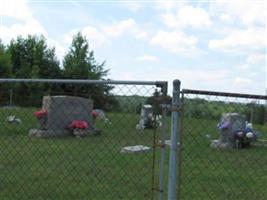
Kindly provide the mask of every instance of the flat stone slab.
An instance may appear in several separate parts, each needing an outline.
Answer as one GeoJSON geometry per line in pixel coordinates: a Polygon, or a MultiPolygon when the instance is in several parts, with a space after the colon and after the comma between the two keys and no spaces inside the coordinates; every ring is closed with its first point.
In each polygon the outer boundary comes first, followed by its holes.
{"type": "Polygon", "coordinates": [[[134,146],[128,146],[124,147],[121,149],[121,153],[136,153],[147,152],[151,150],[151,148],[146,146],[140,145],[136,145],[134,146]]]}
{"type": "MultiPolygon", "coordinates": [[[[164,141],[165,145],[170,146],[171,146],[171,140],[166,140],[164,141]]],[[[159,142],[161,145],[163,143],[160,139],[159,142]]],[[[177,146],[179,146],[179,144],[181,143],[177,142],[177,146]]]]}

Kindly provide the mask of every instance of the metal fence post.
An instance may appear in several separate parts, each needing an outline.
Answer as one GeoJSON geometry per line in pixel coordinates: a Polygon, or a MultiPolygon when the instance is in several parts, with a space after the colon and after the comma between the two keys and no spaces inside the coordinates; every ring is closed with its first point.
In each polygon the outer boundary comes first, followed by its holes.
{"type": "Polygon", "coordinates": [[[163,200],[164,184],[164,168],[165,158],[166,140],[166,118],[168,105],[166,104],[162,104],[162,119],[161,136],[161,149],[160,166],[160,177],[159,182],[160,196],[160,200],[163,200]]]}
{"type": "Polygon", "coordinates": [[[178,80],[174,80],[173,83],[173,87],[172,108],[172,117],[171,138],[170,154],[169,167],[169,174],[168,195],[168,200],[175,200],[177,191],[176,190],[177,168],[178,148],[177,144],[179,144],[179,115],[180,87],[180,81],[178,80]]]}
{"type": "Polygon", "coordinates": [[[164,97],[164,100],[162,105],[161,103],[162,113],[162,118],[161,137],[161,146],[160,163],[159,182],[159,187],[160,195],[159,199],[162,200],[163,200],[165,191],[164,190],[164,166],[165,162],[166,144],[166,135],[167,135],[166,131],[166,127],[167,119],[166,121],[168,105],[167,98],[167,94],[168,84],[167,82],[164,84],[162,84],[162,93],[164,97]]]}

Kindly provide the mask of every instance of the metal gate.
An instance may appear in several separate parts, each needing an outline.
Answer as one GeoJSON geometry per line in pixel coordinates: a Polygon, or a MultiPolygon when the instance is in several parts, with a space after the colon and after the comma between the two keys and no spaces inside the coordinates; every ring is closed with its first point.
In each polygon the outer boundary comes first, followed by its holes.
{"type": "Polygon", "coordinates": [[[0,199],[113,199],[153,199],[163,195],[163,183],[164,157],[160,158],[163,147],[160,142],[166,121],[164,117],[157,122],[157,117],[161,112],[161,104],[165,103],[162,99],[167,95],[167,82],[110,81],[70,80],[54,80],[0,79],[0,199]],[[141,109],[143,104],[151,104],[153,113],[149,116],[150,121],[145,126],[140,118],[141,109]],[[69,122],[59,129],[58,120],[62,123],[69,122]],[[57,129],[50,128],[58,125],[57,129]],[[79,113],[83,113],[82,118],[79,113]]]}
{"type": "Polygon", "coordinates": [[[183,116],[181,124],[180,134],[180,139],[179,174],[178,183],[179,191],[179,199],[185,200],[188,199],[214,199],[219,200],[232,199],[236,200],[267,199],[267,136],[267,125],[266,104],[267,96],[217,92],[193,90],[185,89],[181,91],[183,108],[181,112],[183,116]],[[223,127],[224,113],[236,113],[234,115],[244,117],[251,130],[234,132],[233,138],[237,145],[233,144],[232,148],[228,148],[227,143],[218,144],[221,140],[222,131],[228,128],[227,126],[223,127]]]}
{"type": "Polygon", "coordinates": [[[172,107],[170,102],[171,98],[167,96],[167,82],[108,81],[31,79],[0,79],[0,199],[139,199],[219,199],[248,199],[267,199],[266,189],[267,185],[267,133],[266,96],[205,91],[184,89],[180,92],[180,81],[175,80],[173,84],[172,107]],[[218,145],[218,140],[222,135],[222,125],[225,114],[231,116],[239,116],[250,130],[245,132],[234,132],[231,149],[224,145],[218,145]],[[59,126],[66,123],[61,130],[50,128],[59,126]]]}

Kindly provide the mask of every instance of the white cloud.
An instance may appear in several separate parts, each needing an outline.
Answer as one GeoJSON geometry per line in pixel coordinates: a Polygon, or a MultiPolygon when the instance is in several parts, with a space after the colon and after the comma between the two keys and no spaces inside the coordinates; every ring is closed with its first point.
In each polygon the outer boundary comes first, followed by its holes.
{"type": "MultiPolygon", "coordinates": [[[[265,21],[266,13],[266,6],[265,1],[261,1],[241,0],[217,0],[210,4],[211,5],[211,9],[214,14],[221,13],[223,12],[225,16],[229,16],[227,18],[231,18],[232,21],[237,21],[242,23],[242,24],[247,26],[258,25],[260,24],[263,25],[267,22],[265,21]]],[[[224,21],[225,17],[220,18],[224,21]]]]}
{"type": "Polygon", "coordinates": [[[115,21],[112,25],[108,25],[103,27],[102,28],[105,34],[113,37],[117,37],[120,36],[126,32],[129,32],[133,30],[136,24],[135,20],[131,18],[129,18],[129,19],[116,22],[115,21]]]}
{"type": "Polygon", "coordinates": [[[155,67],[149,68],[138,70],[133,71],[128,73],[132,73],[135,78],[140,80],[163,80],[169,82],[169,89],[168,89],[171,94],[172,90],[172,81],[176,79],[180,79],[182,84],[182,88],[189,88],[207,90],[207,89],[212,90],[222,91],[229,90],[226,82],[229,82],[229,76],[231,72],[227,70],[219,69],[206,69],[202,67],[198,69],[186,69],[179,67],[180,68],[168,67],[157,67],[155,70],[155,67]],[[149,76],[146,75],[149,74],[149,76]]]}
{"type": "Polygon", "coordinates": [[[17,37],[18,36],[22,36],[24,37],[30,34],[35,34],[39,35],[41,34],[45,36],[47,36],[47,33],[43,26],[36,20],[32,18],[31,19],[27,19],[27,21],[21,23],[17,23],[10,26],[0,25],[0,37],[4,42],[8,42],[12,39],[17,37]]]}
{"type": "Polygon", "coordinates": [[[162,10],[168,12],[174,11],[178,9],[178,8],[187,4],[188,4],[188,3],[184,1],[170,0],[165,0],[163,1],[156,1],[155,4],[155,8],[158,10],[162,10]]]}
{"type": "Polygon", "coordinates": [[[137,60],[141,61],[145,61],[158,62],[159,60],[156,56],[148,55],[142,55],[144,56],[137,57],[137,60]]]}
{"type": "Polygon", "coordinates": [[[18,0],[20,1],[14,0],[1,0],[0,13],[1,16],[5,16],[12,17],[16,19],[23,20],[27,20],[32,19],[32,14],[27,4],[29,2],[26,0],[18,0]]]}
{"type": "Polygon", "coordinates": [[[234,79],[235,84],[251,84],[252,82],[252,80],[247,78],[237,77],[234,79]]]}
{"type": "Polygon", "coordinates": [[[138,31],[137,30],[134,36],[135,38],[143,40],[149,40],[149,38],[150,34],[148,32],[141,30],[138,31]]]}
{"type": "Polygon", "coordinates": [[[128,34],[127,36],[146,41],[149,41],[154,33],[154,27],[151,23],[147,23],[139,24],[132,18],[129,18],[124,20],[113,22],[113,24],[109,25],[100,25],[100,29],[103,35],[104,35],[108,38],[111,39],[115,37],[119,37],[125,35],[123,34],[128,34]]]}
{"type": "Polygon", "coordinates": [[[144,6],[145,5],[140,2],[136,1],[127,1],[123,2],[123,0],[121,3],[122,7],[127,9],[135,13],[136,13],[141,10],[144,6]]]}
{"type": "Polygon", "coordinates": [[[86,27],[80,32],[88,38],[89,42],[93,43],[96,48],[101,46],[109,44],[109,42],[105,35],[98,30],[97,28],[93,27],[86,27]]]}
{"type": "Polygon", "coordinates": [[[256,64],[261,62],[265,60],[266,55],[258,53],[256,54],[252,54],[247,57],[247,63],[252,64],[256,64]]]}
{"type": "Polygon", "coordinates": [[[266,30],[262,28],[251,28],[247,29],[239,30],[234,30],[229,33],[229,34],[224,37],[226,38],[218,39],[214,39],[210,40],[208,46],[211,50],[215,50],[227,52],[243,52],[259,50],[265,48],[266,44],[266,30]]]}
{"type": "Polygon", "coordinates": [[[210,26],[212,23],[210,18],[208,12],[203,9],[198,7],[188,6],[182,6],[175,14],[171,13],[163,14],[162,17],[163,22],[169,27],[172,28],[180,28],[187,27],[200,28],[204,28],[210,26]]]}
{"type": "Polygon", "coordinates": [[[21,1],[13,0],[1,0],[0,14],[3,18],[3,22],[0,26],[0,37],[5,43],[9,43],[11,39],[14,39],[19,36],[26,37],[29,35],[44,35],[47,39],[47,43],[49,47],[55,47],[57,58],[62,59],[67,49],[59,42],[52,39],[48,37],[48,33],[39,21],[35,19],[29,6],[27,0],[19,0],[21,1]],[[15,19],[15,23],[8,25],[4,25],[4,20],[6,16],[15,19]]]}
{"type": "Polygon", "coordinates": [[[219,16],[219,17],[221,21],[226,22],[231,22],[231,16],[228,14],[224,13],[219,16]]]}
{"type": "Polygon", "coordinates": [[[196,44],[198,43],[198,39],[196,37],[192,36],[188,36],[184,33],[180,31],[166,32],[168,31],[158,31],[154,37],[150,40],[150,44],[159,46],[164,49],[172,53],[179,54],[181,53],[186,54],[195,50],[196,50],[196,44]]]}
{"type": "Polygon", "coordinates": [[[236,68],[242,71],[247,70],[251,67],[247,64],[242,64],[244,65],[238,65],[236,68]]]}
{"type": "Polygon", "coordinates": [[[234,80],[234,87],[241,88],[246,88],[252,84],[254,82],[250,79],[241,77],[236,77],[234,80]]]}
{"type": "Polygon", "coordinates": [[[91,26],[87,26],[80,30],[74,29],[69,32],[70,33],[65,34],[63,38],[64,38],[64,42],[66,45],[70,45],[74,35],[76,35],[79,31],[86,37],[89,42],[90,48],[94,49],[99,48],[105,45],[109,45],[110,43],[110,42],[107,38],[100,30],[95,27],[91,26]]]}
{"type": "Polygon", "coordinates": [[[47,32],[43,26],[41,25],[39,21],[34,18],[30,9],[28,5],[28,1],[26,0],[17,1],[15,0],[1,0],[0,14],[2,18],[2,23],[0,26],[0,37],[3,41],[7,43],[12,39],[17,37],[18,36],[22,36],[24,37],[30,34],[34,34],[47,36],[47,32]],[[16,20],[16,23],[14,23],[10,25],[6,25],[5,22],[5,17],[8,17],[16,20]]]}

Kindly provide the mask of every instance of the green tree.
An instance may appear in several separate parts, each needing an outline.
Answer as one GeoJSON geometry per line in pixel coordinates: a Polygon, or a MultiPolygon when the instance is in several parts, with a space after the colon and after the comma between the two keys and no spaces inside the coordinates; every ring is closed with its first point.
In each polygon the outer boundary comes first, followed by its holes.
{"type": "MultiPolygon", "coordinates": [[[[79,31],[73,38],[69,51],[65,56],[63,60],[64,78],[73,79],[81,79],[100,80],[104,80],[110,70],[104,68],[106,62],[98,63],[94,56],[94,52],[89,49],[89,43],[86,38],[79,31]]],[[[113,109],[113,106],[118,106],[116,100],[110,95],[110,91],[113,87],[106,85],[89,85],[85,86],[65,86],[64,90],[69,93],[70,92],[75,91],[75,95],[80,95],[90,96],[94,101],[95,107],[106,109],[113,109]]]]}
{"type": "MultiPolygon", "coordinates": [[[[153,106],[153,113],[159,115],[159,114],[162,115],[162,106],[160,106],[164,104],[171,105],[172,101],[172,99],[169,95],[165,96],[160,92],[156,90],[153,94],[153,96],[147,98],[146,102],[144,103],[149,104],[153,106]]],[[[170,112],[167,112],[167,115],[170,115],[170,112]]]]}
{"type": "Polygon", "coordinates": [[[105,62],[100,63],[100,64],[96,62],[94,55],[94,52],[89,50],[89,44],[86,38],[79,32],[78,34],[74,36],[71,46],[63,61],[64,71],[64,77],[66,78],[83,79],[87,79],[100,80],[107,76],[109,70],[105,70],[104,68],[105,62]]]}
{"type": "MultiPolygon", "coordinates": [[[[11,61],[10,56],[5,45],[0,41],[0,78],[9,78],[12,76],[11,73],[11,61]]],[[[0,104],[8,104],[9,98],[9,89],[8,84],[1,83],[0,86],[0,104]]]]}
{"type": "MultiPolygon", "coordinates": [[[[59,66],[59,62],[55,55],[55,48],[49,48],[46,42],[46,39],[42,36],[32,36],[30,35],[25,38],[20,36],[10,42],[8,49],[8,51],[11,57],[11,73],[14,78],[60,78],[62,73],[59,66]]],[[[15,104],[25,105],[39,105],[41,101],[43,95],[49,93],[52,86],[47,84],[19,84],[13,88],[14,94],[16,94],[14,97],[15,104]]]]}
{"type": "Polygon", "coordinates": [[[4,44],[3,45],[0,39],[0,77],[3,78],[10,78],[11,76],[11,61],[10,56],[4,44]]]}
{"type": "Polygon", "coordinates": [[[12,68],[12,73],[14,77],[19,78],[61,78],[61,71],[59,66],[59,62],[55,55],[55,48],[49,48],[46,43],[46,39],[42,36],[39,37],[30,35],[26,38],[22,38],[20,35],[16,40],[12,40],[9,47],[9,51],[11,56],[12,68]]]}

